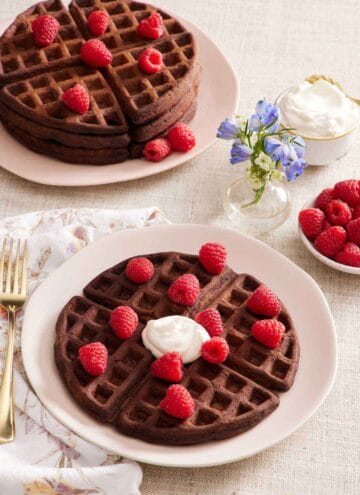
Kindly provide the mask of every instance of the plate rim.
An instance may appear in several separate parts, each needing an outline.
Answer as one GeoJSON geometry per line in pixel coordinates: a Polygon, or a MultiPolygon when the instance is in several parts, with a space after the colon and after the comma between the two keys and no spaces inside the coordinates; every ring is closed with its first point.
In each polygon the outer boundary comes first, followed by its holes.
{"type": "MultiPolygon", "coordinates": [[[[313,287],[321,298],[326,310],[329,323],[331,349],[333,350],[333,358],[329,363],[329,373],[321,393],[314,402],[315,406],[297,423],[292,426],[286,433],[276,437],[260,448],[255,448],[246,454],[234,455],[229,458],[202,462],[194,461],[187,463],[157,461],[153,459],[149,460],[149,454],[140,452],[135,456],[131,456],[127,453],[120,454],[137,461],[148,464],[174,468],[207,467],[229,464],[252,456],[272,447],[292,434],[314,415],[321,406],[329,394],[334,384],[336,378],[338,362],[338,349],[335,323],[327,300],[322,290],[312,277],[287,257],[270,246],[259,240],[225,228],[211,225],[197,224],[169,224],[152,226],[145,229],[149,231],[161,231],[180,228],[203,229],[210,230],[220,235],[225,234],[247,239],[273,252],[287,264],[292,265],[295,270],[302,273],[305,278],[313,287]]],[[[135,236],[137,231],[145,230],[141,229],[127,229],[110,234],[87,246],[67,260],[46,278],[33,293],[27,304],[24,316],[23,327],[29,326],[27,322],[29,317],[28,308],[32,300],[41,288],[51,283],[51,279],[67,264],[76,256],[80,256],[83,251],[92,247],[96,244],[106,243],[111,237],[132,232],[135,236]]],[[[26,342],[26,332],[21,333],[21,347],[25,371],[30,382],[37,396],[46,409],[60,422],[72,431],[72,427],[62,420],[60,413],[54,412],[38,394],[37,386],[33,384],[29,370],[30,366],[25,348],[26,342]]],[[[112,451],[112,449],[99,442],[81,434],[75,433],[87,441],[101,448],[112,451]]],[[[76,407],[81,409],[76,402],[76,407]]]]}
{"type": "MultiPolygon", "coordinates": [[[[31,171],[27,174],[27,169],[21,172],[12,170],[11,165],[0,163],[0,166],[7,171],[21,178],[37,184],[59,187],[82,187],[101,186],[111,184],[124,183],[158,175],[186,164],[191,160],[195,160],[199,156],[215,144],[217,140],[215,133],[213,139],[199,148],[198,145],[186,155],[180,154],[167,164],[166,159],[163,163],[160,170],[150,164],[147,170],[139,170],[130,177],[125,178],[117,177],[113,178],[107,177],[103,178],[97,177],[88,179],[86,174],[87,170],[97,167],[105,171],[115,167],[119,167],[125,163],[132,163],[137,160],[128,160],[123,163],[112,164],[100,166],[72,164],[63,163],[69,166],[69,171],[66,176],[71,176],[71,171],[75,166],[80,171],[82,166],[84,170],[82,173],[81,179],[73,181],[57,179],[51,179],[51,174],[45,175],[40,178],[33,178],[31,171]]],[[[232,64],[221,49],[204,30],[191,21],[175,13],[171,10],[167,10],[169,14],[175,16],[191,31],[195,31],[195,39],[198,32],[209,43],[226,65],[229,72],[229,76],[234,89],[232,107],[232,114],[236,113],[240,97],[240,83],[235,70],[232,64]]],[[[0,21],[0,34],[4,31],[13,20],[4,19],[0,21]]],[[[48,160],[51,173],[51,161],[57,159],[41,155],[43,159],[48,160]]],[[[6,131],[0,121],[0,129],[2,133],[6,131]]],[[[28,151],[34,154],[34,159],[39,155],[29,149],[28,151]]],[[[15,140],[15,145],[23,146],[15,140]]],[[[203,83],[200,87],[200,92],[202,91],[203,83]]],[[[155,0],[155,4],[159,2],[155,0]]]]}

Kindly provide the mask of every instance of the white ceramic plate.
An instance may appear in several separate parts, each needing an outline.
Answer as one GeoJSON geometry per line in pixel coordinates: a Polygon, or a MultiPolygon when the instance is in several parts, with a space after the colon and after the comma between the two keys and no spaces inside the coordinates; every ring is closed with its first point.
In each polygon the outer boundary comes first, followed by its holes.
{"type": "Polygon", "coordinates": [[[288,259],[261,242],[234,232],[214,227],[194,225],[167,225],[120,232],[91,245],[72,257],[45,281],[32,296],[26,308],[22,336],[22,351],[26,372],[35,391],[48,410],[62,423],[89,441],[110,451],[139,461],[158,465],[182,467],[197,467],[228,463],[251,456],[279,442],[300,427],[317,409],[330,391],[335,377],[337,357],[336,334],[332,317],[325,297],[313,279],[288,259]],[[63,384],[56,368],[53,353],[56,320],[59,313],[68,300],[75,294],[81,294],[83,287],[100,272],[126,258],[145,253],[176,250],[188,253],[197,253],[201,245],[209,241],[220,241],[228,248],[228,264],[239,273],[248,272],[259,278],[273,288],[286,305],[294,320],[298,333],[301,349],[300,365],[294,385],[289,392],[282,395],[279,408],[256,427],[231,439],[192,446],[181,447],[154,445],[122,435],[111,427],[102,425],[84,412],[74,401],[63,384]]]}
{"type": "MultiPolygon", "coordinates": [[[[331,268],[342,272],[360,276],[360,268],[345,265],[337,262],[323,255],[316,249],[314,245],[305,235],[299,224],[298,228],[298,232],[301,239],[306,248],[320,261],[331,268]]],[[[314,200],[309,201],[304,205],[302,209],[313,208],[316,198],[312,199],[314,200]]]]}
{"type": "MultiPolygon", "coordinates": [[[[28,180],[43,184],[61,186],[84,186],[105,184],[132,180],[160,173],[180,165],[198,156],[215,142],[217,128],[221,121],[235,113],[237,109],[239,90],[236,76],[228,61],[211,39],[197,27],[188,21],[182,20],[183,24],[195,35],[200,51],[200,63],[203,69],[202,78],[198,100],[198,111],[190,125],[197,137],[197,145],[189,154],[175,153],[157,165],[143,160],[129,160],[123,163],[101,166],[67,164],[50,157],[34,153],[23,146],[11,137],[0,123],[0,165],[5,169],[28,180]]],[[[0,33],[8,26],[9,22],[0,24],[0,33]]]]}

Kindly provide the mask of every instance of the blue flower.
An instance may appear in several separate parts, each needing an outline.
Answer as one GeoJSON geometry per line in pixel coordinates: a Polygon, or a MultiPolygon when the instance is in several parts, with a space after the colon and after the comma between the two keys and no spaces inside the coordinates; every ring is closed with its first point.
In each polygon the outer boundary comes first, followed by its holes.
{"type": "Polygon", "coordinates": [[[277,138],[273,137],[267,137],[265,140],[265,150],[268,155],[272,156],[272,155],[276,148],[282,145],[283,144],[281,140],[277,138]]]}
{"type": "Polygon", "coordinates": [[[217,137],[221,139],[229,140],[236,139],[237,136],[239,132],[239,129],[234,119],[226,119],[226,120],[222,122],[218,130],[217,137]]]}
{"type": "Polygon", "coordinates": [[[253,131],[258,131],[261,126],[266,127],[273,123],[267,130],[269,133],[277,131],[279,126],[278,122],[280,114],[278,107],[270,103],[265,100],[260,100],[257,104],[255,109],[256,113],[251,116],[249,120],[249,128],[253,131]]]}
{"type": "Polygon", "coordinates": [[[289,144],[282,143],[280,146],[276,147],[271,156],[274,161],[280,161],[283,165],[289,162],[291,162],[298,159],[298,157],[294,148],[289,144]]]}
{"type": "Polygon", "coordinates": [[[234,164],[242,162],[247,160],[251,156],[252,152],[251,148],[248,146],[239,142],[237,142],[233,144],[231,151],[231,158],[230,160],[231,164],[234,164]]]}
{"type": "Polygon", "coordinates": [[[301,159],[304,157],[305,151],[305,142],[302,137],[298,136],[296,136],[291,142],[292,147],[295,149],[296,154],[299,159],[301,159]]]}
{"type": "Polygon", "coordinates": [[[307,166],[307,164],[304,160],[300,159],[295,160],[286,164],[284,164],[284,171],[288,181],[293,181],[297,179],[297,177],[301,176],[304,170],[307,166]]]}

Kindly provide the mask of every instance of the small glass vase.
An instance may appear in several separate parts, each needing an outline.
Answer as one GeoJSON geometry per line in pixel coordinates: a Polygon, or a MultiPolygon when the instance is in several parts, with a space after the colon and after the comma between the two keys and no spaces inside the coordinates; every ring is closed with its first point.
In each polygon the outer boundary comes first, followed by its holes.
{"type": "Polygon", "coordinates": [[[292,206],[289,193],[286,187],[282,182],[276,181],[271,181],[266,184],[264,193],[258,203],[247,207],[243,206],[252,202],[254,198],[254,192],[251,184],[245,175],[236,179],[226,190],[223,200],[224,208],[227,216],[231,222],[239,228],[241,232],[251,235],[256,235],[269,232],[279,227],[289,218],[292,206]]]}

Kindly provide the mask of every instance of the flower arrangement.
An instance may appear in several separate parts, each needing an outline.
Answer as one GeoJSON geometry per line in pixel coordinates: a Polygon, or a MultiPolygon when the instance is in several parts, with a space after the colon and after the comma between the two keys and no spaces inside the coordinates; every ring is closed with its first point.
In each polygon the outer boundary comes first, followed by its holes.
{"type": "Polygon", "coordinates": [[[238,115],[221,123],[217,134],[218,138],[233,141],[231,152],[230,163],[235,164],[246,161],[250,161],[250,165],[246,169],[246,173],[254,191],[254,199],[243,207],[254,205],[259,202],[265,190],[266,183],[275,180],[282,180],[286,177],[287,181],[293,181],[302,174],[307,165],[304,159],[305,149],[305,141],[299,136],[292,136],[287,132],[293,129],[280,127],[280,111],[278,107],[264,100],[260,100],[256,105],[255,113],[248,118],[238,115]]]}

